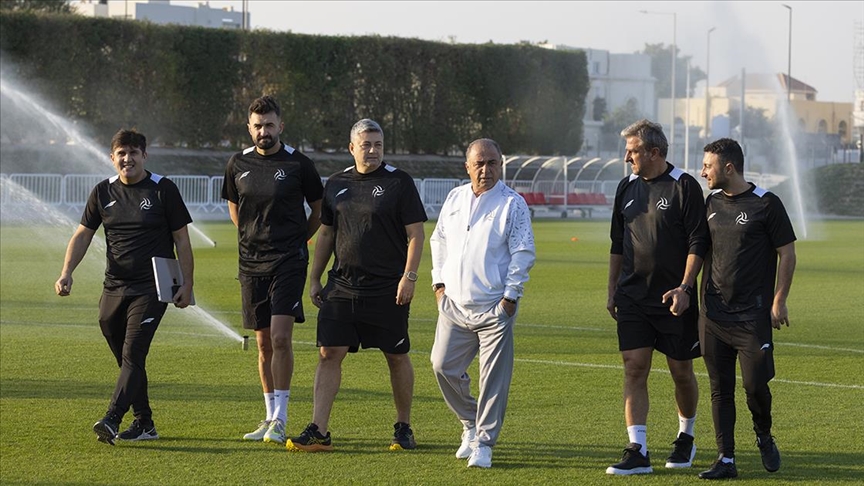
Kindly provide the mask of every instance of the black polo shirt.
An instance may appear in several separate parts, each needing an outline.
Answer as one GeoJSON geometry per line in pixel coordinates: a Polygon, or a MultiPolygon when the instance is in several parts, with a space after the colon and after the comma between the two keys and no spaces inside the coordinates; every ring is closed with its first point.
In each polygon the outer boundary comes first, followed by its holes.
{"type": "Polygon", "coordinates": [[[104,284],[105,292],[112,295],[142,295],[156,292],[151,257],[156,256],[175,259],[173,233],[193,221],[176,185],[168,179],[148,171],[144,179],[135,184],[125,185],[117,175],[98,183],[91,192],[80,223],[95,231],[100,225],[104,226],[107,262],[104,284]]]}

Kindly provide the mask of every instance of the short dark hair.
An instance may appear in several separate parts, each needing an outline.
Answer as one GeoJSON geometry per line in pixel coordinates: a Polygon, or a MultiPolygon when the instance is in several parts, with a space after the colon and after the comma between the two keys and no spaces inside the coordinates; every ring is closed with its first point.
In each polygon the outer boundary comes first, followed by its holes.
{"type": "Polygon", "coordinates": [[[642,119],[632,124],[621,131],[620,135],[624,138],[637,137],[641,142],[641,147],[649,151],[658,147],[660,156],[665,158],[668,151],[668,143],[661,125],[650,121],[646,119],[642,119]]]}
{"type": "Polygon", "coordinates": [[[475,146],[486,146],[494,148],[497,151],[499,160],[503,160],[503,155],[500,147],[498,143],[492,139],[486,138],[480,138],[482,139],[477,139],[471,142],[466,149],[465,154],[467,160],[468,155],[475,146]]]}
{"type": "Polygon", "coordinates": [[[111,144],[111,152],[113,153],[116,148],[126,146],[138,148],[144,153],[146,153],[146,137],[134,129],[129,130],[125,129],[121,129],[112,137],[111,144]]]}
{"type": "Polygon", "coordinates": [[[742,149],[738,142],[729,138],[722,138],[705,145],[704,152],[709,153],[716,154],[723,164],[731,163],[738,174],[744,174],[744,157],[742,149]]]}
{"type": "Polygon", "coordinates": [[[272,96],[266,95],[256,99],[249,105],[248,116],[251,116],[253,113],[261,115],[273,112],[276,116],[281,118],[281,110],[277,101],[272,96]]]}

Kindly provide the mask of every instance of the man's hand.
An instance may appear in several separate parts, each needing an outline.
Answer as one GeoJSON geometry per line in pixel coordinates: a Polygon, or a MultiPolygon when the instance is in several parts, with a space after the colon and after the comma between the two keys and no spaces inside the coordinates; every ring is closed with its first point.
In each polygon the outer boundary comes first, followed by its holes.
{"type": "Polygon", "coordinates": [[[59,279],[55,283],[55,290],[58,296],[67,296],[71,293],[71,289],[73,282],[71,275],[61,275],[59,279]]]}
{"type": "Polygon", "coordinates": [[[322,287],[320,280],[310,279],[309,292],[310,300],[316,307],[320,308],[323,302],[321,295],[322,287]]]}
{"type": "Polygon", "coordinates": [[[396,298],[396,305],[402,305],[409,304],[413,298],[414,293],[415,289],[415,282],[410,280],[405,276],[403,276],[400,281],[398,287],[396,298]]]}
{"type": "Polygon", "coordinates": [[[614,295],[610,294],[607,299],[607,307],[606,305],[607,310],[612,318],[617,321],[617,311],[614,300],[614,295]]]}
{"type": "Polygon", "coordinates": [[[507,300],[504,298],[502,298],[501,303],[502,307],[507,314],[507,315],[511,317],[515,314],[518,304],[507,300]]]}
{"type": "Polygon", "coordinates": [[[173,297],[173,302],[176,307],[181,309],[187,307],[191,303],[192,291],[192,285],[188,283],[185,283],[181,286],[180,286],[177,292],[173,297]]]}
{"type": "Polygon", "coordinates": [[[676,316],[681,316],[689,308],[690,302],[690,295],[685,290],[680,287],[677,287],[666,292],[662,297],[662,303],[665,304],[671,300],[670,312],[676,316]]]}
{"type": "Polygon", "coordinates": [[[772,306],[771,315],[771,324],[774,329],[780,329],[784,323],[787,327],[789,327],[788,310],[785,302],[777,302],[776,300],[772,306]]]}

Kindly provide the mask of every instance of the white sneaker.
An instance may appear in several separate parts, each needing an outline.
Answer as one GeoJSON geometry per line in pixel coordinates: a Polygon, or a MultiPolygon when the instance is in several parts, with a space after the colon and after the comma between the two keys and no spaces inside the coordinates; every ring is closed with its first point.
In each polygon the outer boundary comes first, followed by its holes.
{"type": "Polygon", "coordinates": [[[261,441],[264,437],[266,433],[270,426],[270,421],[264,420],[259,423],[257,428],[255,431],[248,433],[243,436],[243,440],[256,441],[261,441]]]}
{"type": "Polygon", "coordinates": [[[464,429],[463,431],[461,444],[455,455],[459,459],[466,459],[470,457],[472,452],[471,443],[475,439],[476,433],[476,428],[473,427],[468,429],[464,429]]]}
{"type": "Polygon", "coordinates": [[[284,444],[286,439],[285,432],[285,426],[281,420],[275,419],[270,422],[270,425],[263,437],[263,441],[270,443],[272,442],[277,443],[284,444]]]}
{"type": "Polygon", "coordinates": [[[473,467],[490,468],[492,464],[492,450],[490,446],[479,445],[475,448],[474,448],[468,461],[468,467],[473,467]]]}

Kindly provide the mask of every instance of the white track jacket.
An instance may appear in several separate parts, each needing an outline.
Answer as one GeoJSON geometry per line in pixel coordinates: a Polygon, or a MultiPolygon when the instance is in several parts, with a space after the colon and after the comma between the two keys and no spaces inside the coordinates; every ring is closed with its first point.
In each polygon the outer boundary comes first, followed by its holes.
{"type": "Polygon", "coordinates": [[[470,183],[454,189],[450,192],[442,206],[435,229],[430,239],[432,258],[432,283],[445,283],[445,293],[452,301],[465,308],[476,312],[486,310],[500,301],[502,297],[517,299],[522,296],[524,284],[529,280],[528,273],[535,263],[535,245],[529,209],[523,197],[500,181],[491,189],[476,198],[470,183]]]}

